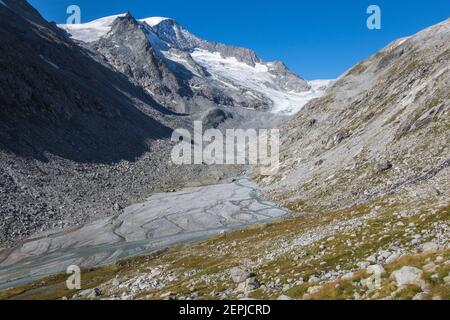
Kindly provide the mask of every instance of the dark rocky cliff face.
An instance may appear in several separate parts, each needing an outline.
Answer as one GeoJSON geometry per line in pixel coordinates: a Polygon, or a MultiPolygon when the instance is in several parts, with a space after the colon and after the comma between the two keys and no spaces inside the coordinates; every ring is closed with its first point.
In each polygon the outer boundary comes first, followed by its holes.
{"type": "Polygon", "coordinates": [[[8,7],[0,6],[0,37],[2,44],[0,48],[0,86],[1,116],[0,123],[2,127],[0,144],[3,149],[32,157],[41,156],[46,151],[79,161],[94,161],[109,162],[124,158],[132,158],[143,152],[147,146],[145,140],[167,136],[169,131],[149,115],[145,115],[135,106],[139,104],[156,113],[168,112],[141,89],[128,81],[124,76],[114,71],[110,67],[95,60],[91,53],[75,44],[57,28],[46,22],[30,7],[26,7],[24,2],[18,2],[28,10],[15,12],[8,7]],[[109,148],[113,144],[115,153],[109,148]]]}
{"type": "Polygon", "coordinates": [[[188,84],[184,81],[182,77],[176,77],[163,60],[158,55],[150,43],[147,37],[146,30],[129,13],[126,16],[117,18],[114,22],[111,30],[108,35],[101,39],[94,45],[94,49],[100,53],[119,71],[124,74],[153,95],[159,97],[159,100],[166,105],[172,105],[171,101],[183,97],[192,97],[192,92],[188,84]]]}
{"type": "MultiPolygon", "coordinates": [[[[192,59],[188,51],[183,51],[189,49],[185,39],[179,43],[172,39],[171,42],[163,42],[168,41],[167,35],[161,39],[157,39],[153,29],[147,25],[139,22],[129,13],[124,16],[116,18],[112,24],[110,32],[96,42],[86,45],[99,53],[118,71],[124,74],[134,83],[143,88],[163,105],[178,112],[186,112],[186,105],[202,106],[206,104],[211,104],[231,106],[248,106],[252,101],[242,101],[235,94],[227,92],[227,89],[210,80],[206,71],[192,59]],[[168,50],[168,45],[177,46],[171,49],[184,60],[185,64],[167,59],[160,50],[168,50]],[[190,71],[185,65],[189,65],[190,71]],[[196,70],[194,74],[191,70],[196,70]]],[[[196,38],[198,42],[191,42],[191,46],[205,42],[196,38]]],[[[259,101],[254,103],[258,105],[259,101]]]]}

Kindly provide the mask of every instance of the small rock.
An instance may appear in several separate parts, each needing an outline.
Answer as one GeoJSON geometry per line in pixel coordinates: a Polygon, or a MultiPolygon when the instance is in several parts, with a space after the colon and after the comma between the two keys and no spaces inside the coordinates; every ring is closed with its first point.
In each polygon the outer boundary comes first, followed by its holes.
{"type": "Polygon", "coordinates": [[[392,254],[386,259],[386,263],[389,264],[399,259],[401,255],[400,253],[394,253],[392,254]]]}
{"type": "Polygon", "coordinates": [[[252,291],[257,290],[261,286],[259,282],[256,277],[250,277],[252,278],[248,278],[245,283],[246,285],[246,290],[248,291],[252,291]]]}
{"type": "Polygon", "coordinates": [[[245,282],[246,280],[254,275],[249,271],[240,267],[235,267],[230,270],[230,274],[233,281],[237,284],[245,282]]]}
{"type": "Polygon", "coordinates": [[[387,171],[392,169],[393,167],[392,163],[390,161],[386,161],[377,165],[376,170],[379,173],[387,171]]]}
{"type": "Polygon", "coordinates": [[[379,262],[380,260],[384,260],[388,258],[391,254],[389,251],[381,251],[379,254],[378,258],[379,262]]]}
{"type": "Polygon", "coordinates": [[[322,288],[321,286],[311,286],[313,287],[309,287],[307,291],[307,293],[311,295],[312,294],[318,293],[322,288]]]}
{"type": "Polygon", "coordinates": [[[160,297],[163,299],[169,299],[175,296],[175,293],[171,292],[167,292],[163,294],[160,297]]]}
{"type": "Polygon", "coordinates": [[[297,280],[295,283],[295,286],[299,286],[304,284],[304,280],[303,279],[299,279],[301,280],[297,280]]]}
{"type": "Polygon", "coordinates": [[[363,270],[367,268],[370,264],[369,262],[361,262],[357,263],[357,265],[360,270],[363,270]]]}
{"type": "Polygon", "coordinates": [[[348,273],[342,276],[341,279],[344,280],[349,280],[353,279],[354,275],[354,274],[355,273],[352,272],[348,273]]]}
{"type": "Polygon", "coordinates": [[[414,296],[412,300],[426,300],[426,294],[422,292],[423,293],[419,293],[414,296]]]}
{"type": "Polygon", "coordinates": [[[428,243],[423,244],[420,249],[422,253],[423,252],[434,252],[438,250],[438,245],[436,243],[432,242],[428,242],[428,243]]]}
{"type": "Polygon", "coordinates": [[[309,278],[308,282],[311,283],[319,282],[320,280],[321,279],[315,276],[313,276],[309,278]]]}
{"type": "Polygon", "coordinates": [[[259,289],[261,285],[260,284],[256,277],[252,277],[247,279],[246,278],[245,282],[241,282],[238,286],[236,290],[238,292],[246,294],[252,291],[259,289]]]}
{"type": "Polygon", "coordinates": [[[121,282],[117,277],[113,279],[112,284],[114,287],[118,287],[121,283],[121,282]]]}
{"type": "Polygon", "coordinates": [[[278,297],[277,300],[283,301],[287,301],[292,300],[290,297],[285,295],[282,295],[278,297]]]}
{"type": "Polygon", "coordinates": [[[432,262],[428,264],[423,267],[423,271],[426,272],[434,272],[436,270],[436,266],[435,263],[432,262]]]}
{"type": "Polygon", "coordinates": [[[90,289],[86,289],[88,290],[84,290],[79,292],[74,296],[76,297],[83,298],[87,298],[92,292],[92,290],[90,289]]]}
{"type": "Polygon", "coordinates": [[[450,282],[450,274],[449,272],[448,276],[443,279],[443,281],[447,284],[449,284],[450,282]]]}
{"type": "Polygon", "coordinates": [[[79,293],[79,294],[82,298],[93,299],[100,297],[102,295],[102,291],[98,288],[94,288],[96,289],[91,289],[85,290],[79,293]]]}

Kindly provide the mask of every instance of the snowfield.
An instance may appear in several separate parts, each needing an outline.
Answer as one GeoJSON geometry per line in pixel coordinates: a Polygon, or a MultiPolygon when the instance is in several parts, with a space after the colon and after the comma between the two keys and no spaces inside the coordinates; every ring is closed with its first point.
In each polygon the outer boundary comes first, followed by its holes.
{"type": "Polygon", "coordinates": [[[119,14],[98,19],[87,23],[77,24],[59,24],[58,26],[66,31],[71,34],[72,38],[82,41],[87,43],[92,42],[99,40],[102,36],[106,35],[111,29],[112,24],[116,18],[126,15],[124,14],[119,14]]]}

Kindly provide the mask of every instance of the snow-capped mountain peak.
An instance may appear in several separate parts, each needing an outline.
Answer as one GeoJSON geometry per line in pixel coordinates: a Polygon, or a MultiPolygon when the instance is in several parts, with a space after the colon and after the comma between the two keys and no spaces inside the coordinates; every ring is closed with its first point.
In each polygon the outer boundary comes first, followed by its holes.
{"type": "MultiPolygon", "coordinates": [[[[270,111],[276,113],[295,114],[310,100],[320,96],[323,92],[324,86],[313,88],[311,84],[290,71],[282,61],[267,62],[262,59],[252,50],[205,40],[193,34],[173,19],[162,17],[152,17],[136,20],[128,13],[101,18],[87,23],[76,25],[59,25],[75,39],[88,43],[95,43],[120,29],[112,30],[114,23],[127,16],[139,25],[161,62],[172,72],[174,77],[189,87],[188,91],[197,95],[204,96],[216,103],[228,106],[237,106],[270,111]]],[[[118,62],[115,53],[107,52],[114,64],[118,62]]],[[[115,46],[107,46],[103,45],[103,49],[113,50],[115,46]]],[[[135,37],[129,37],[130,40],[121,41],[122,45],[135,37]]],[[[122,60],[120,69],[124,68],[122,60]]]]}

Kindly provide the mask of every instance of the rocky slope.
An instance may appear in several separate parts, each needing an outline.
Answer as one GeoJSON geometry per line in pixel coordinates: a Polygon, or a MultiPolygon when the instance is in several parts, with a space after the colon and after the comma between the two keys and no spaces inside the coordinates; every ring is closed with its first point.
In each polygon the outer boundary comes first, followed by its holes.
{"type": "Polygon", "coordinates": [[[102,54],[113,66],[144,87],[160,102],[177,110],[185,112],[195,112],[195,107],[209,102],[217,105],[249,108],[291,114],[299,110],[308,101],[321,95],[323,88],[312,88],[311,84],[294,74],[281,62],[265,62],[252,50],[206,41],[194,35],[172,19],[156,17],[136,20],[129,13],[121,15],[107,17],[79,25],[59,25],[76,39],[82,41],[102,54]],[[162,89],[150,84],[163,81],[162,89]],[[152,57],[148,56],[150,50],[152,57]]]}
{"type": "Polygon", "coordinates": [[[396,41],[368,59],[358,64],[339,78],[323,97],[310,103],[289,121],[283,129],[284,136],[281,148],[281,164],[278,174],[261,180],[266,189],[266,193],[297,212],[310,212],[334,209],[360,203],[399,191],[408,186],[413,186],[421,181],[427,182],[428,186],[436,195],[448,194],[450,153],[449,117],[450,79],[449,67],[450,49],[450,19],[410,37],[396,41]]]}

